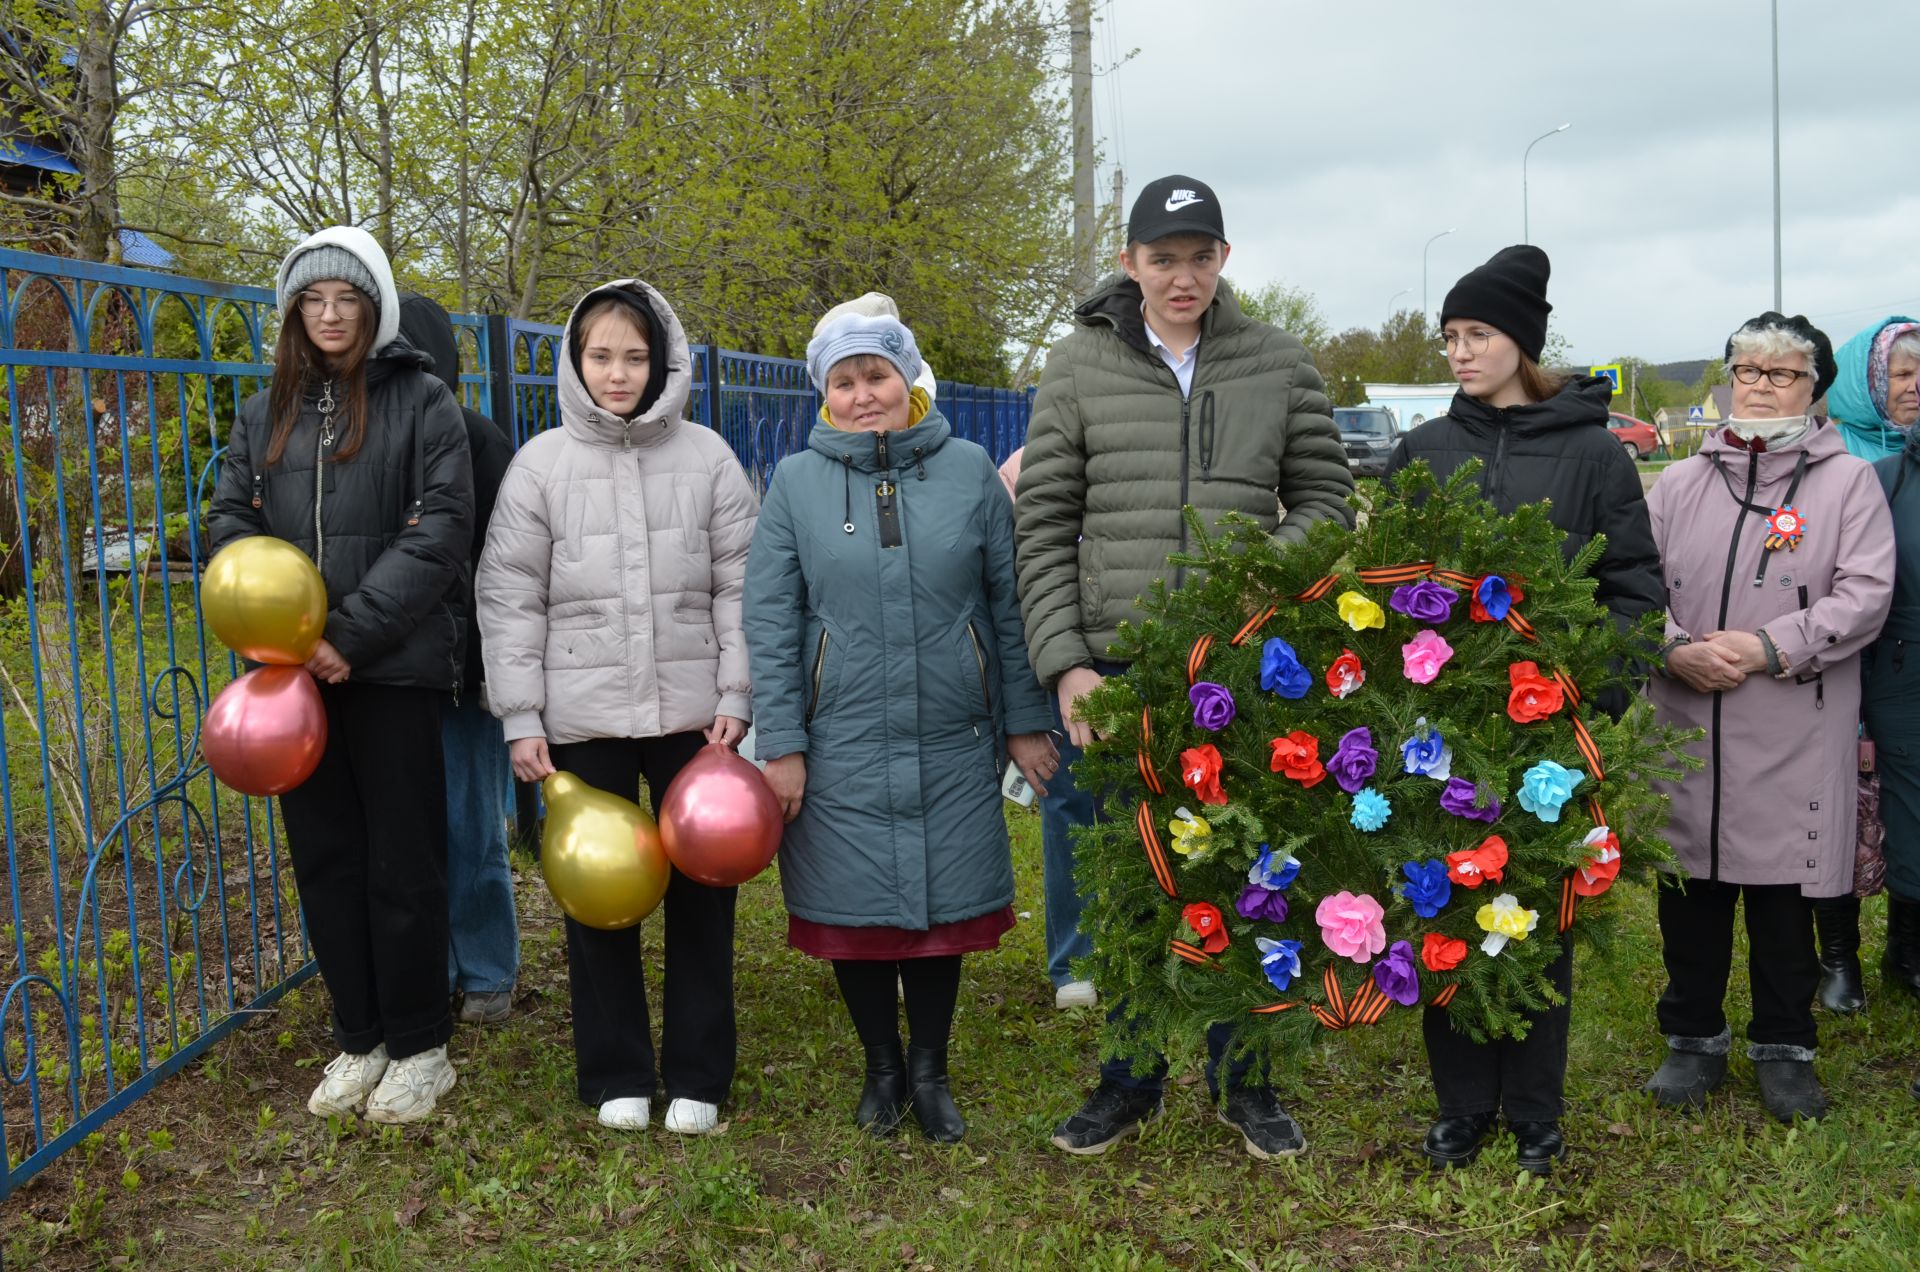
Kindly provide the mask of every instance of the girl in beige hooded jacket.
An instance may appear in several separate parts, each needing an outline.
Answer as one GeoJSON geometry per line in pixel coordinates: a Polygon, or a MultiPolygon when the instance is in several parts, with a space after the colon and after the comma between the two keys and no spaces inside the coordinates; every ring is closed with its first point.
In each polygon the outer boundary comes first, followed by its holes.
{"type": "MultiPolygon", "coordinates": [[[[556,368],[562,424],[521,447],[500,489],[475,587],[490,707],[502,719],[517,778],[533,782],[561,767],[599,788],[634,800],[643,777],[655,806],[673,778],[706,741],[735,745],[746,734],[751,704],[741,594],[758,499],[729,446],[716,432],[682,418],[693,385],[690,347],[677,317],[657,290],[635,279],[604,284],[579,301],[566,327],[556,368]]],[[[715,1130],[736,1062],[732,970],[735,889],[707,887],[675,871],[665,898],[665,982],[662,1062],[656,1071],[637,927],[606,932],[565,919],[579,1094],[612,1128],[644,1129],[658,1080],[665,1080],[668,1130],[699,1135],[715,1130]]]]}

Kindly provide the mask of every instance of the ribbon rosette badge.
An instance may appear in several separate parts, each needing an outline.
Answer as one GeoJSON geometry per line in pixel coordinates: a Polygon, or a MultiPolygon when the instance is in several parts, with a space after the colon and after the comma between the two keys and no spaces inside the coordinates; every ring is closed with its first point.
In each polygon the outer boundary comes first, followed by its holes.
{"type": "Polygon", "coordinates": [[[1796,551],[1805,529],[1805,520],[1794,507],[1789,505],[1775,510],[1767,520],[1767,535],[1764,546],[1775,551],[1784,548],[1789,551],[1796,551]]]}
{"type": "Polygon", "coordinates": [[[1490,957],[1497,956],[1504,948],[1509,940],[1524,940],[1538,923],[1538,911],[1522,908],[1514,894],[1503,894],[1481,907],[1476,916],[1477,924],[1488,933],[1481,946],[1482,952],[1490,957]]]}

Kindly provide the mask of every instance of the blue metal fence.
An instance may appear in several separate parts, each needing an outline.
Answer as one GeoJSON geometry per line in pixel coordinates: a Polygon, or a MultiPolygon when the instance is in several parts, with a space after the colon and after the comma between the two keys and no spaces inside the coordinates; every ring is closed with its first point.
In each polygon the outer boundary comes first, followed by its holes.
{"type": "MultiPolygon", "coordinates": [[[[273,292],[0,249],[0,371],[5,377],[7,435],[0,442],[0,810],[6,845],[6,907],[0,917],[0,1198],[314,972],[273,801],[243,797],[215,782],[197,750],[205,705],[241,668],[204,627],[198,601],[201,508],[239,403],[266,383],[276,313],[273,292]]],[[[762,490],[779,458],[802,445],[819,406],[801,363],[699,347],[689,416],[722,432],[762,490]]],[[[516,445],[558,420],[554,373],[559,328],[492,316],[455,315],[465,402],[508,425],[516,445]]],[[[941,383],[940,401],[958,431],[1002,459],[1023,439],[1031,395],[941,383]]]]}

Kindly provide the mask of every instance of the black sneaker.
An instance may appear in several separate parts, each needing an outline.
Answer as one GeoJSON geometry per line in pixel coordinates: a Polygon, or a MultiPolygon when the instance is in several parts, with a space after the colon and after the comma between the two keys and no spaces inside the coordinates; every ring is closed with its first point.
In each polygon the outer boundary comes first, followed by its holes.
{"type": "Polygon", "coordinates": [[[1079,1155],[1099,1155],[1120,1140],[1139,1131],[1145,1123],[1159,1116],[1163,1107],[1160,1093],[1126,1087],[1114,1082],[1103,1080],[1078,1111],[1060,1123],[1051,1139],[1053,1145],[1069,1153],[1079,1155]]]}
{"type": "Polygon", "coordinates": [[[1221,1120],[1243,1132],[1245,1150],[1255,1158],[1266,1159],[1297,1156],[1306,1149],[1306,1141],[1298,1124],[1267,1087],[1230,1089],[1219,1115],[1221,1120]]]}

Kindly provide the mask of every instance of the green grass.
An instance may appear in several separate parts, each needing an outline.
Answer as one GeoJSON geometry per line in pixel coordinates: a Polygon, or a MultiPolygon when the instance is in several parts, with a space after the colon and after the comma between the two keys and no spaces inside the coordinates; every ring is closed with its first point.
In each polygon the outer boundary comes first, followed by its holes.
{"type": "MultiPolygon", "coordinates": [[[[1435,1111],[1412,1011],[1333,1039],[1279,1083],[1311,1140],[1299,1161],[1261,1164],[1246,1156],[1190,1076],[1176,1083],[1159,1124],[1101,1159],[1070,1159],[1046,1145],[1051,1126],[1075,1106],[1091,1076],[1096,1016],[1052,1009],[1037,911],[994,954],[970,957],[952,1058],[957,1092],[972,1129],[963,1146],[937,1148],[910,1132],[876,1143],[850,1127],[860,1056],[827,967],[787,950],[776,882],[768,876],[743,890],[738,939],[740,1062],[725,1134],[707,1140],[602,1131],[573,1096],[564,959],[553,906],[523,863],[524,994],[510,1023],[455,1035],[461,1076],[440,1120],[409,1130],[315,1122],[303,1102],[330,1053],[324,992],[317,985],[134,1108],[7,1204],[0,1225],[7,1265],[22,1268],[1073,1268],[1077,1269],[1912,1268],[1920,1252],[1920,1112],[1909,1096],[1917,1004],[1879,991],[1863,1019],[1822,1023],[1822,1067],[1836,1110],[1822,1125],[1785,1129],[1763,1115],[1745,1059],[1704,1116],[1665,1114],[1634,1093],[1660,1054],[1651,1009],[1662,980],[1649,900],[1640,894],[1630,940],[1610,959],[1577,964],[1567,1163],[1546,1182],[1519,1174],[1507,1140],[1467,1171],[1430,1175],[1413,1149],[1435,1111]]],[[[1039,903],[1037,818],[1014,815],[1022,907],[1039,903]]],[[[1745,1024],[1744,984],[1730,995],[1736,1032],[1745,1024]]],[[[658,923],[647,924],[656,972],[658,923]]]]}

